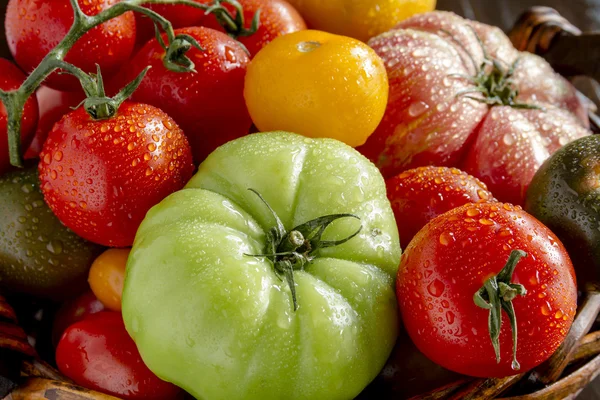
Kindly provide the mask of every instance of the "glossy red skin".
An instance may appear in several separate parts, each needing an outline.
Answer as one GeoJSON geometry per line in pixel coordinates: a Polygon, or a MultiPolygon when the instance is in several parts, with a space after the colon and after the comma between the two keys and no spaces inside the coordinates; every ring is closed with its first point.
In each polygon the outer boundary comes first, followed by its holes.
{"type": "MultiPolygon", "coordinates": [[[[586,112],[573,87],[565,79],[554,73],[549,65],[540,57],[514,49],[509,40],[499,29],[468,21],[451,13],[435,12],[415,16],[399,24],[397,29],[371,39],[369,43],[385,62],[390,83],[388,107],[381,123],[375,132],[359,150],[374,162],[388,178],[410,168],[427,165],[454,166],[465,170],[483,181],[499,200],[523,204],[523,190],[539,166],[555,149],[550,143],[559,139],[562,144],[591,133],[587,130],[586,112]],[[571,112],[556,118],[561,122],[548,131],[523,132],[519,126],[513,127],[521,134],[532,138],[516,142],[510,158],[499,151],[490,152],[488,146],[473,145],[479,142],[489,143],[496,140],[485,136],[490,132],[502,132],[501,119],[491,120],[490,116],[496,108],[459,95],[461,91],[473,89],[474,85],[468,79],[457,76],[473,76],[477,67],[483,62],[483,52],[474,32],[485,42],[486,53],[499,59],[508,66],[518,59],[513,79],[519,90],[518,102],[533,104],[546,109],[562,108],[571,112]],[[477,168],[466,158],[483,159],[494,165],[494,177],[490,180],[490,171],[477,168]],[[542,144],[544,156],[532,153],[531,139],[542,144]],[[522,158],[530,158],[529,162],[520,162],[519,152],[522,158]],[[520,164],[518,170],[507,164],[520,164]]],[[[554,121],[554,112],[537,110],[538,118],[545,118],[551,125],[554,121]]],[[[513,113],[521,113],[528,117],[533,112],[514,108],[513,113]]]]}
{"type": "Polygon", "coordinates": [[[94,121],[82,107],[64,116],[54,127],[44,145],[39,166],[41,187],[46,201],[52,210],[63,223],[81,237],[93,242],[112,247],[131,247],[137,229],[149,209],[170,194],[182,188],[191,177],[194,169],[189,145],[182,131],[170,117],[155,107],[139,103],[125,102],[121,106],[116,116],[106,120],[94,121]]]}
{"type": "MultiPolygon", "coordinates": [[[[194,26],[199,26],[205,15],[205,11],[201,9],[183,5],[146,4],[145,7],[158,13],[170,21],[174,29],[194,26]]],[[[142,46],[148,41],[155,37],[155,32],[154,23],[147,17],[140,13],[135,13],[136,27],[136,33],[138,46],[142,46]]],[[[213,0],[193,0],[197,3],[206,5],[210,4],[213,0]]]]}
{"type": "MultiPolygon", "coordinates": [[[[23,151],[28,147],[32,140],[35,133],[39,115],[38,104],[35,96],[32,96],[26,101],[21,122],[21,144],[23,151]]],[[[3,58],[0,58],[0,89],[5,90],[11,90],[19,88],[26,77],[20,69],[11,62],[3,58]]],[[[8,146],[7,123],[7,112],[4,104],[0,101],[0,174],[8,171],[11,167],[8,146]]]]}
{"type": "Polygon", "coordinates": [[[136,75],[148,65],[152,66],[131,99],[156,106],[172,117],[183,130],[187,136],[191,146],[195,162],[199,163],[219,146],[229,141],[247,134],[251,125],[251,120],[247,110],[243,94],[244,80],[249,58],[242,48],[232,39],[223,33],[204,27],[193,27],[176,30],[176,34],[184,33],[194,37],[206,51],[200,51],[193,47],[187,54],[195,64],[197,73],[183,73],[167,70],[163,63],[164,51],[155,38],[147,43],[129,63],[128,71],[125,75],[127,81],[133,80],[136,75]]]}
{"type": "MultiPolygon", "coordinates": [[[[260,10],[260,23],[257,32],[249,36],[241,36],[237,38],[248,50],[252,57],[261,49],[276,38],[282,35],[306,29],[306,24],[298,11],[290,4],[284,0],[240,0],[239,2],[243,7],[244,13],[245,28],[249,29],[253,18],[256,12],[260,10]]],[[[217,30],[224,31],[217,21],[215,15],[209,15],[202,20],[201,25],[212,28],[217,30]]],[[[224,4],[235,17],[237,14],[231,6],[224,4]]]]}
{"type": "Polygon", "coordinates": [[[106,311],[98,313],[72,325],[65,331],[58,345],[56,353],[56,362],[60,371],[79,385],[125,399],[136,400],[146,399],[153,400],[167,400],[177,398],[181,390],[173,385],[161,380],[148,369],[143,362],[134,342],[127,333],[120,313],[106,311]]]}
{"type": "Polygon", "coordinates": [[[71,92],[64,92],[55,90],[45,86],[41,86],[36,93],[37,100],[39,107],[39,118],[34,137],[25,154],[25,159],[31,159],[38,158],[48,134],[56,122],[57,122],[66,114],[70,112],[81,103],[85,96],[82,90],[71,92]]]}
{"type": "Polygon", "coordinates": [[[397,280],[397,294],[404,325],[415,344],[428,358],[446,368],[459,373],[481,377],[502,377],[529,370],[549,358],[563,341],[570,328],[576,311],[577,289],[573,267],[565,249],[557,237],[547,228],[520,208],[507,204],[486,202],[461,206],[434,219],[421,230],[410,243],[402,257],[397,280]],[[512,250],[524,250],[528,255],[517,263],[512,282],[526,286],[527,294],[513,300],[518,330],[517,358],[521,365],[520,371],[512,371],[512,338],[509,320],[503,311],[500,339],[501,361],[497,364],[488,331],[488,311],[476,306],[472,297],[488,278],[498,273],[504,266],[512,250]]]}
{"type": "Polygon", "coordinates": [[[474,203],[482,201],[495,201],[492,193],[488,191],[486,185],[473,176],[454,168],[426,166],[408,170],[390,179],[386,180],[387,194],[394,212],[398,227],[401,246],[405,247],[417,233],[423,227],[432,219],[450,210],[468,203],[474,203]]]}
{"type": "MultiPolygon", "coordinates": [[[[73,23],[73,12],[69,0],[9,0],[5,25],[7,39],[10,50],[18,65],[27,72],[32,71],[42,60],[65,36],[73,23]]],[[[108,78],[118,71],[119,67],[130,57],[134,47],[136,34],[134,14],[129,12],[92,29],[81,38],[66,55],[65,60],[81,68],[87,72],[96,72],[96,64],[100,65],[104,77],[108,78]]],[[[79,81],[71,75],[54,73],[43,83],[55,89],[72,91],[80,88],[79,81]]],[[[89,15],[95,15],[119,1],[120,0],[79,0],[78,2],[83,12],[89,15]]]]}
{"type": "Polygon", "coordinates": [[[66,329],[73,324],[82,320],[105,309],[104,305],[99,301],[91,291],[85,293],[70,301],[64,303],[58,311],[55,317],[52,332],[52,339],[54,344],[57,345],[60,338],[66,329]]]}

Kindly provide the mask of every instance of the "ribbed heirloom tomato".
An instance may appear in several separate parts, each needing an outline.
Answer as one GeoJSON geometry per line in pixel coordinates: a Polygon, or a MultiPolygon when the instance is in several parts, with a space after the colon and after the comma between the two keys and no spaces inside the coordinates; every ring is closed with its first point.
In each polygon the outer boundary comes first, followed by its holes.
{"type": "Polygon", "coordinates": [[[126,326],[149,368],[164,379],[174,382],[198,399],[224,400],[239,399],[251,400],[310,399],[346,400],[354,398],[381,370],[397,338],[398,318],[393,287],[400,254],[396,226],[379,170],[353,149],[336,140],[311,139],[287,132],[253,134],[230,142],[210,154],[186,187],[151,209],[139,229],[128,263],[123,299],[123,314],[126,326]]]}
{"type": "Polygon", "coordinates": [[[388,80],[382,60],[365,44],[355,39],[314,30],[305,30],[281,36],[262,49],[255,57],[248,68],[245,82],[244,95],[252,120],[260,131],[284,130],[301,134],[310,137],[325,137],[337,139],[351,146],[362,145],[376,128],[384,113],[388,94],[388,80]]]}
{"type": "MultiPolygon", "coordinates": [[[[54,47],[63,39],[73,24],[74,14],[69,0],[10,0],[7,9],[5,26],[7,39],[11,53],[20,67],[27,72],[31,72],[54,47]]],[[[64,60],[88,72],[96,72],[96,63],[100,66],[106,78],[117,72],[130,56],[134,48],[136,32],[135,25],[135,17],[131,11],[92,29],[79,39],[65,56],[64,60]]],[[[76,78],[67,74],[53,73],[44,83],[58,90],[79,90],[79,84],[76,78]]],[[[120,1],[118,0],[77,0],[81,10],[88,15],[95,15],[120,1]]]]}
{"type": "Polygon", "coordinates": [[[563,341],[570,328],[576,311],[577,291],[574,270],[565,248],[551,231],[519,207],[500,203],[475,203],[456,208],[432,220],[413,239],[402,256],[397,281],[397,294],[404,326],[417,347],[429,358],[443,367],[463,374],[481,377],[501,377],[527,371],[549,358],[563,341]]]}
{"type": "Polygon", "coordinates": [[[570,83],[555,73],[543,59],[535,55],[516,51],[506,36],[497,28],[466,20],[451,13],[435,12],[415,16],[399,24],[397,28],[370,40],[369,44],[384,60],[390,80],[390,94],[386,113],[376,131],[359,150],[377,164],[385,177],[393,176],[404,170],[424,165],[455,166],[482,180],[498,200],[518,204],[523,203],[526,190],[535,172],[549,155],[571,140],[590,134],[586,127],[587,113],[570,83]]]}

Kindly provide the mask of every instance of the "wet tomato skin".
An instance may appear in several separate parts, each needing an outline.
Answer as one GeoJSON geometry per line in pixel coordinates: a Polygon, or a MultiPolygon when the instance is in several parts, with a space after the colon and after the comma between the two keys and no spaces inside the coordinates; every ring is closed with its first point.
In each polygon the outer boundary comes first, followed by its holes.
{"type": "Polygon", "coordinates": [[[64,224],[81,237],[96,243],[113,247],[126,247],[132,244],[137,228],[148,210],[168,195],[182,188],[191,177],[194,169],[188,143],[182,131],[170,117],[157,108],[144,104],[124,102],[114,117],[106,120],[94,121],[82,107],[64,116],[54,127],[44,145],[38,169],[44,198],[52,210],[64,224]]]}
{"type": "Polygon", "coordinates": [[[386,181],[388,197],[392,206],[398,226],[401,246],[405,248],[419,230],[435,217],[464,204],[482,201],[495,201],[492,193],[488,191],[486,185],[474,177],[455,168],[427,166],[408,170],[386,181]]]}
{"type": "MultiPolygon", "coordinates": [[[[274,39],[282,35],[306,29],[306,25],[301,15],[291,4],[284,0],[242,0],[238,2],[243,6],[244,14],[245,28],[249,30],[253,18],[256,12],[260,10],[260,21],[258,29],[254,34],[247,36],[241,36],[237,38],[248,50],[252,57],[261,49],[274,39]]],[[[224,31],[214,15],[209,15],[202,20],[201,25],[221,31],[224,31]]],[[[234,16],[237,14],[231,5],[223,4],[234,16]]]]}
{"type": "Polygon", "coordinates": [[[393,30],[371,39],[369,44],[385,62],[390,84],[389,99],[384,117],[377,129],[359,150],[379,167],[385,177],[390,177],[408,169],[426,165],[458,167],[482,180],[499,200],[520,205],[524,203],[526,189],[540,164],[559,147],[573,140],[590,134],[584,104],[579,100],[575,88],[564,78],[554,72],[549,64],[539,56],[516,50],[506,35],[497,28],[466,20],[449,12],[434,12],[417,15],[402,22],[393,30]],[[480,73],[482,62],[490,63],[493,58],[500,67],[480,73]],[[502,85],[489,85],[500,75],[502,85]]]}
{"type": "Polygon", "coordinates": [[[134,342],[129,336],[126,330],[120,313],[104,311],[93,315],[70,326],[65,332],[59,342],[56,353],[56,362],[60,371],[79,385],[130,400],[146,399],[151,400],[169,400],[177,398],[182,391],[172,384],[161,380],[148,369],[142,360],[134,342]]]}
{"type": "Polygon", "coordinates": [[[405,328],[419,349],[431,360],[455,372],[478,377],[502,377],[529,370],[546,360],[564,340],[575,315],[577,291],[574,270],[565,248],[551,231],[519,207],[500,203],[477,203],[462,206],[437,217],[424,227],[410,243],[402,257],[397,279],[397,295],[405,328]],[[503,268],[512,250],[524,250],[528,255],[519,261],[514,272],[512,282],[522,284],[527,291],[526,295],[517,297],[512,301],[517,319],[518,335],[517,358],[521,365],[520,371],[511,369],[512,353],[512,340],[509,320],[503,311],[500,339],[501,362],[497,365],[488,330],[488,311],[474,305],[473,296],[485,281],[503,268]]]}
{"type": "Polygon", "coordinates": [[[156,106],[174,119],[186,135],[190,143],[195,161],[199,164],[209,154],[219,146],[236,138],[247,134],[252,123],[243,97],[244,79],[249,58],[236,41],[225,34],[205,27],[193,27],[176,30],[175,34],[187,34],[195,38],[205,51],[193,48],[185,54],[194,62],[197,73],[183,73],[170,71],[163,64],[164,51],[156,39],[149,41],[130,62],[125,73],[125,82],[132,81],[148,64],[152,67],[132,96],[132,100],[156,106]]]}
{"type": "MultiPolygon", "coordinates": [[[[65,36],[73,24],[73,11],[69,0],[10,0],[7,9],[5,28],[10,50],[18,65],[27,72],[32,71],[42,60],[65,36]]],[[[135,42],[136,30],[134,12],[128,12],[94,28],[81,37],[66,55],[65,60],[81,68],[87,72],[95,72],[97,63],[106,78],[117,72],[120,67],[131,55],[135,42]]],[[[55,89],[72,91],[81,88],[78,80],[71,75],[54,73],[43,83],[55,89]]],[[[81,10],[88,15],[95,15],[120,1],[118,0],[78,0],[81,10]]]]}
{"type": "Polygon", "coordinates": [[[69,301],[64,303],[58,311],[54,319],[52,334],[52,340],[55,345],[57,345],[63,333],[69,326],[105,309],[104,305],[97,299],[93,292],[89,291],[69,301]]]}

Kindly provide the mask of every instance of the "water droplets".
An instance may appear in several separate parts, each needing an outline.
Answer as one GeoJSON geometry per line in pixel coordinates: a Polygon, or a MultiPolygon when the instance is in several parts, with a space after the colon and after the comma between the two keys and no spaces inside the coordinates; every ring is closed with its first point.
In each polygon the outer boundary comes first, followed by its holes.
{"type": "Polygon", "coordinates": [[[438,279],[434,279],[427,287],[428,293],[435,297],[440,297],[443,293],[445,289],[445,286],[443,282],[442,282],[438,279]]]}
{"type": "Polygon", "coordinates": [[[409,106],[408,111],[409,116],[414,118],[419,116],[421,115],[429,109],[429,105],[421,101],[418,101],[414,103],[409,106]]]}

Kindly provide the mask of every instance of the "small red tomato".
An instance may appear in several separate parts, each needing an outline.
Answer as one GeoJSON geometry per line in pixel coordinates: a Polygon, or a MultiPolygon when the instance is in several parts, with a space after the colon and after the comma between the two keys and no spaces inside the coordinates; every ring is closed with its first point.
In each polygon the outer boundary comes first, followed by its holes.
{"type": "MultiPolygon", "coordinates": [[[[244,29],[250,29],[256,12],[259,11],[259,25],[258,29],[255,33],[248,36],[238,36],[237,40],[241,42],[247,49],[252,57],[261,49],[274,39],[282,35],[306,29],[306,25],[302,17],[299,13],[291,4],[284,0],[239,0],[240,5],[243,7],[244,29]]],[[[218,22],[215,15],[208,15],[201,21],[200,25],[223,31],[225,31],[218,22]]],[[[236,17],[237,13],[231,5],[222,4],[230,12],[232,16],[236,17]]]]}
{"type": "Polygon", "coordinates": [[[54,127],[44,145],[39,166],[41,187],[46,201],[52,210],[65,225],[80,236],[90,241],[112,247],[131,247],[137,229],[148,210],[170,194],[182,188],[192,176],[193,166],[190,148],[182,131],[168,115],[155,107],[143,104],[124,102],[113,118],[97,121],[92,119],[82,107],[64,116],[54,127]]]}
{"type": "Polygon", "coordinates": [[[82,90],[67,92],[58,91],[42,85],[36,92],[39,109],[39,119],[34,137],[25,154],[25,159],[31,159],[38,158],[48,134],[56,122],[60,120],[62,116],[72,111],[72,107],[78,106],[85,97],[85,95],[82,90]]]}
{"type": "MultiPolygon", "coordinates": [[[[205,11],[199,8],[196,8],[185,5],[155,4],[145,4],[144,7],[156,12],[169,20],[175,29],[193,26],[199,26],[201,21],[205,16],[205,11]]],[[[142,46],[148,41],[155,37],[155,30],[153,21],[142,13],[135,13],[136,25],[136,40],[138,45],[142,46]]],[[[193,0],[200,4],[209,5],[213,0],[193,0]]]]}
{"type": "Polygon", "coordinates": [[[492,193],[487,190],[486,185],[477,179],[455,168],[439,167],[422,167],[406,171],[386,181],[387,191],[398,226],[400,238],[400,242],[403,247],[407,245],[422,227],[435,217],[464,204],[488,200],[494,200],[492,193]]]}
{"type": "MultiPolygon", "coordinates": [[[[38,123],[38,104],[36,99],[33,95],[26,101],[21,122],[21,144],[24,150],[28,147],[32,140],[38,123]]],[[[11,90],[18,89],[26,77],[19,68],[9,61],[0,57],[0,89],[5,90],[11,90]]],[[[7,125],[7,112],[4,104],[0,101],[0,174],[6,172],[10,167],[10,162],[8,146],[7,125]]]]}
{"type": "Polygon", "coordinates": [[[91,291],[89,291],[76,298],[63,304],[56,314],[54,321],[52,335],[52,340],[55,345],[57,345],[63,333],[69,326],[105,309],[104,305],[99,301],[91,291]]]}
{"type": "Polygon", "coordinates": [[[397,295],[405,328],[416,345],[431,360],[448,369],[463,374],[481,377],[503,377],[530,370],[550,357],[563,341],[570,328],[576,311],[577,291],[574,270],[566,250],[556,236],[541,223],[518,207],[507,204],[483,202],[456,208],[432,220],[412,240],[402,257],[397,280],[397,295]],[[508,310],[515,314],[515,331],[511,326],[508,310]],[[493,343],[498,346],[498,354],[493,343]]]}
{"type": "Polygon", "coordinates": [[[196,39],[205,51],[192,48],[185,54],[194,62],[197,73],[175,72],[166,68],[163,62],[165,52],[156,39],[149,41],[130,62],[125,76],[127,81],[131,81],[148,65],[152,66],[133,95],[132,99],[158,107],[172,117],[183,130],[189,140],[195,161],[199,164],[209,154],[219,146],[229,141],[247,134],[252,123],[243,97],[244,80],[249,58],[237,42],[225,34],[205,27],[193,27],[176,30],[175,35],[186,34],[196,39]]]}
{"type": "MultiPolygon", "coordinates": [[[[42,60],[65,36],[73,24],[74,14],[69,0],[10,0],[7,9],[5,26],[7,39],[11,53],[20,67],[30,73],[42,60]]],[[[121,65],[130,58],[135,42],[135,17],[131,11],[92,29],[79,39],[66,55],[64,60],[88,72],[96,72],[96,64],[100,65],[105,78],[118,71],[121,65]]],[[[76,90],[80,88],[79,82],[73,75],[53,73],[44,83],[58,90],[76,90]]],[[[95,15],[115,4],[120,0],[78,0],[81,10],[88,15],[95,15]]]]}
{"type": "Polygon", "coordinates": [[[176,398],[180,394],[180,389],[170,383],[161,380],[149,370],[143,362],[134,342],[129,336],[126,330],[120,313],[106,311],[98,313],[72,325],[65,331],[58,345],[56,353],[56,362],[60,371],[79,385],[125,399],[167,400],[176,398]]]}

